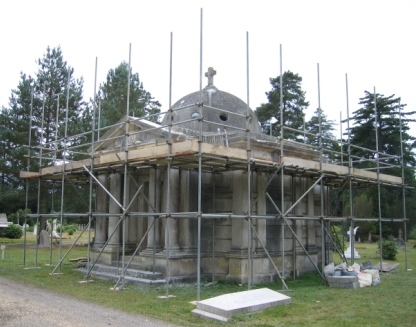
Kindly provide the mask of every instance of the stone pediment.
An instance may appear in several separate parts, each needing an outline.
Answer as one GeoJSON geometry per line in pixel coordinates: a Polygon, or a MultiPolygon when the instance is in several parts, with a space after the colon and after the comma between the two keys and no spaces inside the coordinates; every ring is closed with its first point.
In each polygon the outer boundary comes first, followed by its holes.
{"type": "MultiPolygon", "coordinates": [[[[169,131],[167,127],[162,127],[162,125],[140,118],[124,116],[121,120],[107,131],[104,135],[100,136],[99,140],[94,143],[94,152],[103,152],[115,150],[122,151],[125,147],[126,122],[128,121],[128,147],[136,147],[141,144],[154,142],[168,140],[169,131]]],[[[171,131],[171,139],[174,141],[184,141],[186,138],[183,133],[171,131]]],[[[91,153],[92,149],[90,147],[89,152],[91,153]]]]}

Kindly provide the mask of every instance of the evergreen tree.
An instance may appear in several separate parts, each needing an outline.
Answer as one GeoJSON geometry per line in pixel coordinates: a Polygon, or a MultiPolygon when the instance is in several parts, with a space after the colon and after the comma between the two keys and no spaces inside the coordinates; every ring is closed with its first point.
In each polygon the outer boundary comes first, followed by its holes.
{"type": "MultiPolygon", "coordinates": [[[[376,94],[376,101],[377,107],[375,111],[374,103],[374,94],[365,90],[365,96],[361,98],[359,104],[361,107],[353,113],[353,117],[349,119],[353,120],[353,127],[350,127],[351,143],[367,149],[376,150],[376,131],[377,129],[378,147],[379,153],[395,156],[401,156],[401,146],[403,144],[404,165],[414,167],[416,163],[414,155],[415,138],[408,134],[410,122],[415,122],[416,120],[408,117],[415,114],[416,112],[403,112],[403,108],[407,105],[400,103],[401,99],[397,98],[393,95],[386,97],[384,95],[376,94]],[[400,119],[399,112],[401,112],[402,140],[402,144],[400,142],[400,119]],[[375,129],[376,116],[377,114],[377,125],[375,129]]],[[[374,157],[373,153],[362,149],[353,148],[353,154],[366,159],[370,159],[374,157]]],[[[390,163],[398,163],[398,159],[391,159],[390,163]]]]}
{"type": "MultiPolygon", "coordinates": [[[[100,85],[97,99],[101,104],[101,127],[112,125],[119,121],[126,114],[127,102],[128,82],[129,66],[126,62],[122,62],[119,66],[109,71],[107,75],[106,82],[100,85]]],[[[150,93],[145,90],[141,81],[138,73],[133,74],[130,67],[130,85],[129,108],[129,116],[142,117],[151,115],[160,112],[161,104],[152,97],[150,93]]],[[[152,121],[157,121],[158,116],[148,117],[152,121]]]]}
{"type": "MultiPolygon", "coordinates": [[[[83,100],[83,78],[77,80],[73,76],[74,71],[64,60],[60,47],[52,49],[48,47],[45,56],[37,61],[39,68],[36,75],[37,79],[36,83],[34,96],[35,100],[33,122],[38,129],[36,143],[43,144],[45,153],[51,153],[57,148],[61,149],[65,146],[79,145],[86,137],[73,137],[89,130],[88,123],[91,121],[89,117],[89,109],[87,105],[83,100]],[[55,144],[56,131],[59,139],[63,140],[59,144],[55,144]],[[64,141],[65,131],[67,125],[67,131],[68,139],[64,141]],[[66,125],[65,124],[66,117],[69,117],[66,125]],[[68,113],[66,113],[66,108],[68,104],[68,113]]],[[[58,158],[63,158],[63,150],[56,153],[58,158]]],[[[72,159],[73,155],[69,152],[64,153],[68,159],[72,159]]],[[[53,164],[52,160],[45,164],[48,165],[53,164]]]]}
{"type": "Polygon", "coordinates": [[[340,147],[333,133],[335,124],[334,121],[328,119],[326,115],[322,109],[317,108],[312,116],[309,121],[305,123],[305,131],[308,133],[305,138],[305,142],[312,145],[316,147],[322,146],[324,154],[332,161],[339,159],[339,155],[334,152],[340,153],[340,147]],[[322,137],[320,142],[319,137],[320,132],[322,137]],[[319,118],[319,113],[321,117],[319,118]]]}
{"type": "MultiPolygon", "coordinates": [[[[290,71],[288,71],[283,73],[282,79],[283,85],[283,125],[292,129],[302,131],[304,116],[304,111],[309,106],[309,102],[306,102],[305,93],[301,88],[302,77],[290,71]]],[[[264,103],[255,110],[263,130],[266,134],[270,134],[270,120],[273,119],[277,122],[273,128],[273,136],[280,136],[280,126],[281,122],[280,111],[280,76],[269,79],[273,89],[266,93],[268,99],[268,103],[264,103]]],[[[284,138],[299,141],[303,138],[302,133],[297,133],[292,130],[284,130],[284,138]]]]}
{"type": "MultiPolygon", "coordinates": [[[[376,148],[376,140],[377,138],[380,162],[396,166],[392,168],[382,169],[382,173],[398,176],[402,176],[401,163],[401,146],[403,146],[403,163],[405,171],[405,180],[407,185],[416,186],[414,171],[416,164],[414,153],[415,138],[408,134],[410,122],[416,122],[411,117],[416,112],[403,112],[403,108],[407,105],[401,103],[401,99],[392,95],[387,97],[376,93],[376,107],[374,103],[374,94],[365,90],[365,95],[359,102],[360,108],[352,114],[353,127],[350,127],[351,139],[351,144],[356,145],[363,148],[352,147],[352,154],[364,160],[354,166],[364,168],[375,168],[378,155],[373,152],[376,148]],[[401,117],[402,143],[400,143],[400,119],[401,117]],[[392,156],[384,159],[386,154],[392,156]]],[[[382,217],[392,218],[403,217],[402,198],[402,188],[388,188],[382,187],[380,195],[381,213],[382,217]]],[[[414,213],[416,195],[414,189],[406,189],[406,211],[411,224],[415,224],[416,218],[414,213]]],[[[375,187],[366,191],[368,197],[373,203],[373,213],[374,217],[379,217],[378,208],[378,192],[375,187]]],[[[383,228],[383,233],[389,231],[397,233],[399,223],[383,228]]]]}
{"type": "MultiPolygon", "coordinates": [[[[87,131],[86,123],[90,121],[88,105],[82,100],[83,82],[82,78],[76,81],[73,76],[73,69],[68,66],[59,47],[52,49],[48,47],[43,57],[36,61],[38,65],[38,70],[34,78],[21,73],[21,80],[16,90],[12,90],[8,108],[2,108],[0,119],[1,125],[7,127],[1,129],[2,190],[0,198],[0,207],[5,209],[1,212],[10,213],[25,207],[25,181],[19,178],[19,172],[23,170],[38,171],[39,167],[51,166],[63,158],[63,147],[79,144],[86,137],[69,137],[64,140],[68,84],[68,74],[70,77],[69,86],[67,136],[87,131]],[[31,132],[30,167],[27,167],[27,159],[29,139],[29,122],[32,126],[31,132]],[[33,94],[32,116],[30,116],[32,92],[33,94]],[[55,142],[56,134],[59,141],[55,142]],[[42,160],[38,159],[41,154],[42,160]]],[[[54,188],[48,183],[42,183],[39,213],[50,212],[52,205],[47,199],[59,188],[54,188]]],[[[30,188],[28,208],[33,212],[37,212],[37,186],[33,185],[30,188]]],[[[76,155],[66,150],[65,155],[67,159],[75,159],[76,155]]],[[[46,221],[42,221],[43,226],[46,221]]]]}
{"type": "MultiPolygon", "coordinates": [[[[9,108],[3,107],[0,114],[0,156],[1,178],[0,205],[0,212],[9,213],[17,211],[20,208],[24,208],[25,204],[25,184],[19,177],[19,172],[27,169],[27,158],[24,156],[28,154],[28,149],[24,147],[28,142],[28,138],[30,115],[31,89],[34,82],[33,78],[22,73],[20,82],[15,90],[12,90],[9,100],[9,108]]],[[[34,169],[38,169],[37,165],[34,169]]]]}

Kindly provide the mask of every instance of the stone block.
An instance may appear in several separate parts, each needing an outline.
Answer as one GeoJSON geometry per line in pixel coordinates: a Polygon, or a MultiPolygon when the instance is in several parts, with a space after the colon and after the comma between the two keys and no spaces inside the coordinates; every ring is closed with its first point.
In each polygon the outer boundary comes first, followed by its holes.
{"type": "Polygon", "coordinates": [[[222,295],[209,299],[197,302],[197,307],[192,313],[202,317],[216,319],[222,321],[227,321],[234,316],[238,315],[258,312],[270,308],[278,306],[287,305],[291,304],[291,298],[282,294],[266,288],[261,288],[263,289],[252,290],[222,295]]]}
{"type": "Polygon", "coordinates": [[[360,287],[359,283],[358,278],[357,276],[326,276],[328,284],[330,287],[339,288],[348,288],[355,289],[360,287]]]}

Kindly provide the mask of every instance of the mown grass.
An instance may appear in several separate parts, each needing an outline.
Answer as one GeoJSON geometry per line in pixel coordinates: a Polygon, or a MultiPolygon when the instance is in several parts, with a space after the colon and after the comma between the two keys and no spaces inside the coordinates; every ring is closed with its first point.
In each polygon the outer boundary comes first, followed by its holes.
{"type": "MultiPolygon", "coordinates": [[[[164,286],[153,287],[130,285],[123,291],[110,291],[114,284],[108,281],[96,280],[92,283],[78,283],[85,277],[74,270],[80,263],[69,263],[68,259],[86,256],[87,246],[74,247],[62,266],[60,275],[49,275],[53,268],[45,265],[50,261],[50,249],[38,249],[38,263],[41,268],[34,269],[35,248],[31,247],[26,251],[26,268],[22,267],[23,253],[22,240],[18,240],[6,243],[5,257],[0,263],[0,276],[85,300],[131,313],[141,314],[181,326],[255,326],[259,327],[276,326],[416,326],[416,248],[412,248],[416,242],[409,242],[407,249],[408,265],[407,270],[404,261],[404,249],[399,250],[396,262],[400,263],[397,273],[381,274],[381,285],[353,290],[349,289],[333,289],[323,284],[319,275],[314,273],[292,280],[286,280],[291,291],[283,293],[292,297],[292,302],[289,306],[273,308],[260,313],[235,317],[227,323],[199,318],[191,314],[194,305],[189,303],[196,300],[197,292],[196,284],[177,284],[170,287],[169,294],[176,296],[169,299],[158,298],[166,293],[164,286]]],[[[246,286],[233,283],[219,283],[201,288],[201,300],[222,294],[246,290],[246,286]]],[[[379,262],[376,244],[357,243],[356,247],[362,258],[356,262],[371,260],[374,264],[379,262]]],[[[280,282],[262,285],[257,285],[256,288],[266,287],[278,291],[282,289],[280,282]]],[[[56,245],[52,252],[53,263],[57,263],[59,252],[56,245]]],[[[0,239],[0,244],[5,244],[7,239],[0,239]]],[[[68,247],[64,245],[63,255],[68,247]]],[[[334,257],[336,264],[340,260],[334,257]]]]}

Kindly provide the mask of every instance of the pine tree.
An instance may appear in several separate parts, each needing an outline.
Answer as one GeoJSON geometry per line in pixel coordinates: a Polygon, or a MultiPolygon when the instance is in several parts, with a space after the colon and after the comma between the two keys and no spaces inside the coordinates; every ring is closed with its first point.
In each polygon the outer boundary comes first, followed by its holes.
{"type": "MultiPolygon", "coordinates": [[[[2,191],[0,199],[0,208],[4,208],[3,212],[10,213],[25,207],[25,181],[19,178],[19,172],[23,170],[38,171],[39,167],[50,166],[55,164],[57,160],[62,160],[64,152],[67,160],[77,158],[74,153],[67,151],[63,151],[64,146],[69,146],[78,144],[84,140],[85,136],[64,138],[68,87],[69,86],[67,136],[87,131],[87,122],[91,121],[88,106],[82,99],[83,82],[82,78],[78,80],[74,79],[72,70],[63,58],[60,47],[52,49],[48,47],[43,57],[37,61],[38,70],[34,78],[21,73],[21,80],[17,88],[11,92],[8,108],[2,108],[0,119],[1,125],[7,127],[0,130],[2,150],[1,156],[2,164],[2,191]],[[29,126],[31,122],[31,147],[29,152],[26,146],[29,144],[29,126]],[[28,162],[26,155],[30,153],[30,167],[26,167],[28,162]],[[32,116],[30,115],[32,93],[33,95],[32,116]],[[56,134],[59,141],[55,142],[56,134]]],[[[42,183],[39,213],[50,212],[52,204],[48,202],[48,197],[54,192],[54,188],[49,183],[42,183]]],[[[37,193],[34,185],[30,189],[28,208],[33,212],[37,212],[37,193]]]]}
{"type": "Polygon", "coordinates": [[[316,147],[322,146],[323,151],[324,155],[332,161],[339,159],[338,153],[340,152],[340,147],[333,132],[335,130],[334,125],[335,125],[334,121],[328,119],[326,115],[321,108],[317,108],[312,116],[309,121],[305,123],[305,131],[308,133],[305,137],[305,142],[312,145],[316,147]],[[320,133],[322,137],[320,141],[319,134],[320,133]]]}
{"type": "MultiPolygon", "coordinates": [[[[300,141],[303,137],[301,133],[304,119],[304,111],[309,106],[309,102],[306,102],[305,93],[301,88],[302,77],[290,71],[288,71],[283,73],[282,79],[283,83],[283,125],[295,130],[299,130],[299,133],[288,129],[284,131],[284,138],[294,140],[300,141]]],[[[277,122],[273,128],[273,136],[280,136],[280,129],[279,127],[281,123],[280,110],[280,76],[277,77],[269,79],[273,89],[266,93],[268,99],[268,103],[263,103],[256,111],[258,118],[265,133],[270,134],[270,120],[273,119],[277,122]]]]}
{"type": "MultiPolygon", "coordinates": [[[[9,100],[9,108],[3,107],[0,114],[0,143],[1,188],[0,195],[0,212],[8,213],[17,211],[20,208],[24,208],[25,204],[25,185],[19,177],[20,170],[26,170],[28,161],[24,156],[28,154],[28,150],[24,146],[28,144],[28,136],[30,116],[30,109],[31,89],[34,82],[33,78],[22,73],[20,82],[16,89],[12,90],[9,100]]],[[[33,169],[38,169],[37,166],[33,169]]]]}
{"type": "MultiPolygon", "coordinates": [[[[101,127],[112,125],[119,121],[126,113],[127,103],[128,82],[129,66],[126,62],[122,62],[119,66],[109,71],[106,78],[106,82],[100,85],[97,101],[101,102],[101,127]]],[[[150,93],[145,90],[141,81],[138,73],[133,74],[130,67],[130,85],[129,108],[129,115],[136,117],[143,117],[155,114],[160,112],[161,104],[152,97],[150,93]]],[[[148,119],[152,121],[157,121],[158,117],[154,116],[148,119]]]]}
{"type": "MultiPolygon", "coordinates": [[[[403,144],[403,153],[405,166],[410,166],[414,167],[416,163],[414,155],[414,143],[416,139],[412,136],[408,134],[410,122],[415,122],[416,120],[408,117],[415,114],[416,112],[402,112],[406,105],[401,103],[401,99],[397,98],[393,95],[386,97],[384,95],[376,94],[376,99],[377,107],[375,111],[374,102],[374,94],[365,90],[365,96],[361,98],[359,103],[362,107],[355,111],[352,118],[353,125],[350,129],[351,143],[370,150],[376,150],[376,131],[377,129],[378,149],[380,153],[395,156],[401,156],[401,145],[403,144]],[[400,116],[401,114],[402,137],[402,144],[400,142],[400,116]],[[376,116],[377,114],[377,126],[375,129],[376,116]]],[[[352,154],[366,159],[370,159],[374,157],[373,152],[355,148],[352,154]]],[[[398,159],[391,159],[390,163],[398,163],[398,159]]]]}
{"type": "MultiPolygon", "coordinates": [[[[74,71],[64,60],[60,47],[52,49],[48,47],[45,56],[37,61],[39,68],[36,75],[37,81],[35,87],[34,100],[35,100],[33,121],[38,130],[36,142],[43,145],[45,153],[52,153],[57,148],[61,149],[57,154],[57,158],[62,158],[63,154],[62,148],[79,144],[85,140],[85,137],[72,137],[88,130],[88,123],[90,122],[89,113],[90,110],[87,105],[83,100],[83,78],[77,79],[73,78],[74,71]],[[56,144],[54,140],[57,132],[58,139],[63,139],[65,135],[65,125],[67,129],[66,133],[69,138],[56,144]],[[66,126],[65,124],[66,116],[68,119],[66,126]],[[68,113],[65,112],[68,105],[68,113]]],[[[64,152],[69,159],[73,158],[70,152],[64,152]]],[[[48,161],[47,165],[53,164],[53,161],[48,161]]]]}
{"type": "MultiPolygon", "coordinates": [[[[375,95],[376,107],[374,103],[374,94],[365,90],[365,95],[359,102],[360,108],[354,112],[352,117],[353,125],[350,129],[351,137],[351,144],[356,145],[363,148],[352,147],[351,153],[358,158],[362,158],[362,162],[354,166],[362,168],[376,168],[376,157],[380,158],[381,167],[385,168],[382,163],[389,164],[392,168],[382,169],[382,173],[398,176],[402,176],[401,163],[401,146],[403,146],[403,161],[406,184],[414,187],[416,183],[414,173],[416,162],[414,153],[415,143],[415,138],[408,134],[410,122],[416,122],[412,117],[416,112],[402,112],[407,104],[402,104],[400,98],[393,95],[386,97],[380,94],[375,95]],[[374,153],[377,147],[376,138],[378,142],[379,155],[374,153]],[[402,143],[400,141],[400,121],[401,119],[402,143]]],[[[380,193],[381,217],[394,218],[403,216],[402,197],[402,188],[388,188],[382,187],[380,193]]],[[[406,199],[407,215],[412,225],[416,224],[416,217],[414,213],[414,205],[416,201],[416,195],[414,189],[406,189],[406,199]]],[[[366,190],[368,198],[372,199],[373,205],[373,216],[378,217],[378,206],[379,202],[377,188],[366,190]]],[[[394,224],[383,228],[383,233],[386,237],[386,232],[397,232],[398,224],[394,224]]]]}

